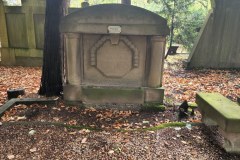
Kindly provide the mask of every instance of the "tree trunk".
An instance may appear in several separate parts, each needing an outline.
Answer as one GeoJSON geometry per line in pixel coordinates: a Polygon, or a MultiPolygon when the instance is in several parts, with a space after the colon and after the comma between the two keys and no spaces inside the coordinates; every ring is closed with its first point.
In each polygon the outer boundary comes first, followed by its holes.
{"type": "Polygon", "coordinates": [[[40,95],[44,95],[49,96],[59,95],[62,91],[63,90],[62,83],[62,79],[63,45],[63,40],[62,36],[59,31],[59,26],[61,18],[66,14],[67,1],[65,0],[46,0],[45,26],[45,38],[44,42],[43,61],[42,74],[40,87],[39,92],[40,95]]]}
{"type": "MultiPolygon", "coordinates": [[[[174,25],[175,13],[175,9],[176,1],[174,0],[173,3],[173,8],[171,12],[171,17],[172,15],[171,20],[170,36],[169,49],[172,47],[174,35],[174,25]]],[[[168,51],[165,57],[166,60],[170,52],[168,51]]]]}
{"type": "MultiPolygon", "coordinates": [[[[171,22],[170,35],[170,46],[168,47],[172,47],[172,46],[174,35],[174,20],[175,16],[174,9],[173,10],[172,17],[171,18],[171,22]]],[[[174,4],[175,4],[175,3],[174,2],[174,4]]]]}

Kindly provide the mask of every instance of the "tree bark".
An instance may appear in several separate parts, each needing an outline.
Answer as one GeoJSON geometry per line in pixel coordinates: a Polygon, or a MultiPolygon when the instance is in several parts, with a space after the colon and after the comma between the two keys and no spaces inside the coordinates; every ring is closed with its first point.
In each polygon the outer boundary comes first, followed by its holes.
{"type": "Polygon", "coordinates": [[[66,10],[68,2],[69,1],[63,0],[46,0],[45,24],[45,38],[44,42],[43,61],[42,74],[40,87],[39,92],[40,95],[52,96],[59,95],[62,91],[63,90],[62,81],[63,49],[63,38],[61,34],[60,35],[59,27],[61,18],[66,14],[66,10]]]}

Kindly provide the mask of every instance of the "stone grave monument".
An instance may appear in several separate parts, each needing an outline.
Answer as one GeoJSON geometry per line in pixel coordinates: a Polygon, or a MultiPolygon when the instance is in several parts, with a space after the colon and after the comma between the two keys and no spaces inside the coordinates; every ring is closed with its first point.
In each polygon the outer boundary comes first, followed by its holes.
{"type": "Polygon", "coordinates": [[[87,104],[104,104],[108,103],[127,104],[141,104],[150,102],[163,103],[164,91],[162,87],[162,82],[164,55],[165,51],[166,37],[169,33],[169,29],[166,20],[158,15],[149,11],[135,6],[120,4],[104,4],[102,5],[89,6],[80,9],[63,18],[60,27],[60,31],[65,35],[65,63],[64,67],[65,71],[64,96],[65,102],[74,103],[84,102],[87,104]]]}

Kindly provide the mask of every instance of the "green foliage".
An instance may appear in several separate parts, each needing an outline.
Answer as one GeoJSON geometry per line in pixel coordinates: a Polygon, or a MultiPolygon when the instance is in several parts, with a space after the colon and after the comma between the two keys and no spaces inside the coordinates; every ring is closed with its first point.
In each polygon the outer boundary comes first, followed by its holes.
{"type": "Polygon", "coordinates": [[[154,3],[160,6],[161,6],[157,12],[160,15],[166,18],[168,21],[169,26],[172,28],[171,34],[174,43],[180,44],[184,45],[185,48],[189,50],[192,48],[194,41],[198,34],[197,30],[201,27],[203,23],[208,10],[207,8],[208,6],[208,0],[152,0],[152,3],[154,3]]]}
{"type": "MultiPolygon", "coordinates": [[[[182,44],[185,48],[189,50],[193,47],[194,41],[198,34],[197,30],[201,27],[203,23],[209,8],[208,9],[209,4],[209,0],[132,0],[132,5],[138,6],[154,12],[167,19],[168,25],[173,27],[173,30],[171,34],[173,38],[173,43],[182,44]]],[[[89,0],[90,5],[93,5],[107,3],[120,3],[122,0],[89,0]]],[[[71,7],[80,7],[83,0],[71,0],[71,7]]],[[[171,40],[171,38],[168,39],[171,40]]]]}

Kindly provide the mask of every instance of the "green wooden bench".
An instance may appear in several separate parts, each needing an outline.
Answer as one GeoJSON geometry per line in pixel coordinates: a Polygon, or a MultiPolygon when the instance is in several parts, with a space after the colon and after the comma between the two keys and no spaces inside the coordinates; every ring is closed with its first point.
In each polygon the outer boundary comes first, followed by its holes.
{"type": "Polygon", "coordinates": [[[224,138],[223,147],[227,152],[231,152],[240,153],[240,107],[237,103],[233,102],[222,95],[218,93],[197,93],[196,100],[196,102],[202,115],[202,120],[205,124],[210,126],[215,125],[219,126],[219,129],[221,134],[224,138]]]}

